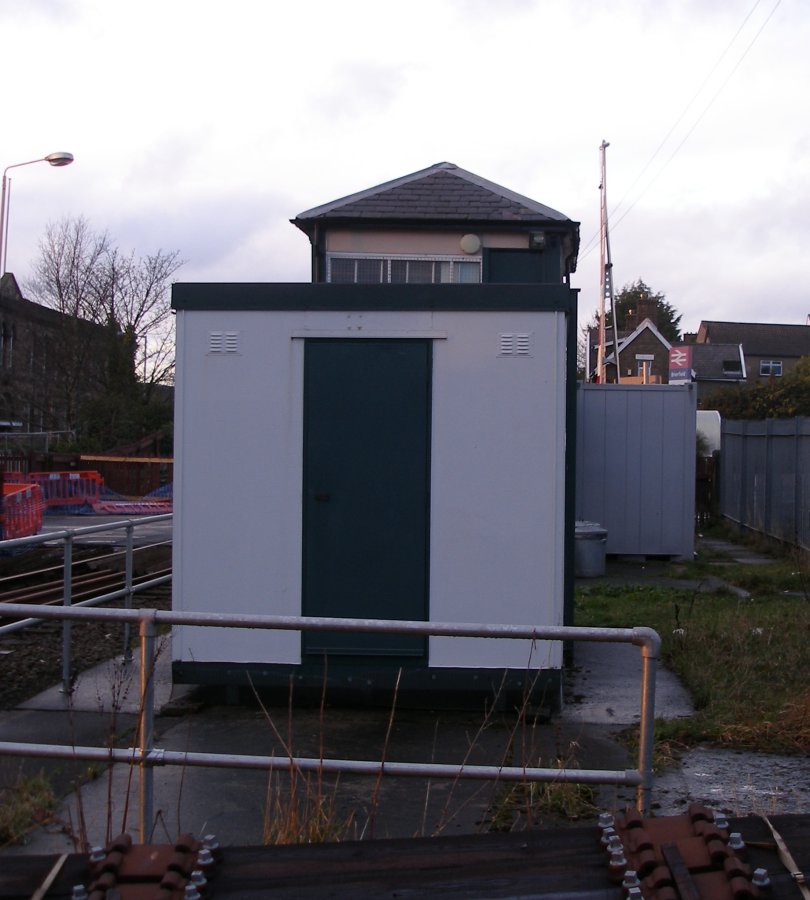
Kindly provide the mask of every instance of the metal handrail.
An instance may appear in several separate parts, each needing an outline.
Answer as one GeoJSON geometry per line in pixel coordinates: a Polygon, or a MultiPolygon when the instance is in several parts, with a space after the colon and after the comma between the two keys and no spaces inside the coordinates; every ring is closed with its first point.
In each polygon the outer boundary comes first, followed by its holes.
{"type": "MultiPolygon", "coordinates": [[[[124,597],[126,608],[131,609],[133,595],[172,580],[171,574],[158,577],[135,585],[133,579],[134,532],[138,526],[173,520],[173,514],[170,513],[62,530],[1,541],[3,550],[34,546],[59,541],[63,541],[63,608],[75,607],[98,606],[124,597]],[[94,534],[124,529],[126,533],[124,587],[74,604],[72,598],[73,549],[76,539],[94,534]]],[[[62,652],[62,691],[68,695],[71,690],[71,620],[67,618],[63,621],[62,652]]],[[[0,636],[32,626],[42,621],[41,607],[37,607],[37,615],[5,626],[0,626],[0,636]]],[[[124,623],[123,650],[125,656],[130,659],[130,621],[124,623]]],[[[3,605],[2,610],[9,606],[3,605]]]]}
{"type": "Polygon", "coordinates": [[[652,760],[656,667],[661,644],[658,634],[651,628],[591,628],[568,626],[531,626],[292,616],[277,616],[144,610],[61,607],[36,608],[23,604],[7,604],[2,614],[14,618],[37,617],[62,619],[67,622],[78,619],[139,623],[141,709],[138,746],[125,750],[102,748],[0,742],[0,755],[52,756],[79,759],[123,761],[140,766],[140,837],[147,842],[153,815],[153,770],[156,765],[184,765],[287,770],[292,768],[371,775],[389,774],[433,778],[462,778],[519,781],[548,781],[635,785],[638,810],[647,814],[652,786],[652,760]],[[276,757],[164,751],[154,746],[154,669],[156,628],[157,624],[301,631],[355,631],[507,639],[629,643],[640,647],[642,661],[641,712],[638,766],[636,770],[563,770],[551,768],[452,765],[316,759],[280,759],[276,757]]]}
{"type": "Polygon", "coordinates": [[[153,524],[164,521],[170,521],[173,517],[172,512],[158,515],[138,517],[137,519],[124,519],[114,522],[103,523],[96,525],[71,528],[13,539],[3,540],[0,545],[5,549],[49,543],[69,537],[81,537],[97,533],[128,528],[134,528],[140,525],[153,524]]]}

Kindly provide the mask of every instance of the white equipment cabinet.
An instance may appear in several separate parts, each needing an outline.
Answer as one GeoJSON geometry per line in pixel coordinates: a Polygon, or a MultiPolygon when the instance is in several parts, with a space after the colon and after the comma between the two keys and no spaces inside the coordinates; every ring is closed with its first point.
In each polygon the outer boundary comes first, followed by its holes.
{"type": "MultiPolygon", "coordinates": [[[[177,322],[175,469],[174,609],[188,611],[399,619],[494,624],[559,625],[567,619],[572,581],[573,498],[568,433],[573,427],[572,345],[575,339],[576,293],[564,285],[480,285],[176,284],[172,293],[177,322]]],[[[356,692],[385,699],[401,667],[400,695],[452,706],[503,687],[501,700],[518,695],[542,668],[535,689],[552,708],[559,700],[562,646],[543,642],[385,634],[217,629],[175,627],[172,645],[175,680],[205,683],[247,684],[287,687],[291,674],[302,691],[319,690],[325,677],[334,695],[356,692]]]]}

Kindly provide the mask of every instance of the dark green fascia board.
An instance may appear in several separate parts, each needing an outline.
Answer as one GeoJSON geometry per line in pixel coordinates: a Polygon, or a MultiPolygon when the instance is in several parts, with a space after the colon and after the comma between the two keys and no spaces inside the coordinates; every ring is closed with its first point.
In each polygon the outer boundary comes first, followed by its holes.
{"type": "Polygon", "coordinates": [[[576,315],[577,291],[564,284],[393,285],[367,285],[319,283],[181,283],[172,284],[172,309],[179,311],[223,310],[232,311],[499,311],[553,311],[576,315]]]}
{"type": "Polygon", "coordinates": [[[293,218],[288,221],[310,237],[316,227],[329,231],[340,229],[379,231],[391,230],[395,231],[434,232],[468,230],[472,229],[491,232],[520,233],[541,229],[546,231],[560,233],[577,232],[581,223],[570,219],[550,219],[540,216],[506,220],[492,219],[478,215],[460,216],[441,218],[426,214],[419,217],[408,216],[394,217],[369,215],[363,216],[327,216],[308,218],[293,218]]]}

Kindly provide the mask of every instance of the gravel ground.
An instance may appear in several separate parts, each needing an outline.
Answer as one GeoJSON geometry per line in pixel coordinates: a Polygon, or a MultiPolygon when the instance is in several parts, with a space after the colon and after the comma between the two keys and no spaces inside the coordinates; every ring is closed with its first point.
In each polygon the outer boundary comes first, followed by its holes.
{"type": "MultiPolygon", "coordinates": [[[[51,622],[13,633],[0,639],[0,709],[11,709],[23,701],[62,681],[62,625],[51,622]]],[[[112,630],[104,623],[73,624],[71,631],[72,665],[71,672],[73,677],[85,670],[122,652],[123,631],[120,627],[112,630]]]]}

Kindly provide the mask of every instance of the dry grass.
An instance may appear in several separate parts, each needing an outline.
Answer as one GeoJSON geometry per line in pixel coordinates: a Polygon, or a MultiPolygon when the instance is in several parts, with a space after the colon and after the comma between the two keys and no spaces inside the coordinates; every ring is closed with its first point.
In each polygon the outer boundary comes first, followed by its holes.
{"type": "MultiPolygon", "coordinates": [[[[331,842],[346,840],[356,837],[353,812],[342,819],[338,812],[338,797],[339,779],[327,779],[321,765],[314,773],[305,772],[296,764],[293,752],[293,687],[291,678],[288,699],[286,738],[282,735],[256,689],[252,686],[254,695],[272,731],[284,750],[290,767],[287,772],[269,771],[264,818],[263,843],[267,845],[331,842]]],[[[319,713],[320,759],[324,760],[324,715],[326,699],[326,680],[324,680],[319,713]]]]}
{"type": "MultiPolygon", "coordinates": [[[[291,685],[288,695],[286,732],[285,736],[255,691],[256,698],[275,737],[282,747],[287,761],[284,771],[270,772],[265,812],[264,843],[275,844],[373,839],[382,795],[382,773],[374,780],[367,801],[347,812],[346,798],[341,799],[339,777],[325,775],[321,769],[304,773],[296,763],[293,751],[293,691],[291,685]]],[[[538,783],[527,780],[519,783],[485,782],[470,790],[461,790],[461,774],[447,782],[442,792],[443,801],[438,809],[434,807],[435,821],[429,822],[433,782],[426,778],[423,788],[415,781],[412,789],[424,791],[422,823],[414,822],[413,836],[436,836],[446,832],[473,803],[480,811],[480,830],[518,830],[539,824],[544,819],[573,820],[596,815],[597,790],[593,786],[559,781],[538,783]]],[[[542,760],[538,751],[540,721],[530,713],[530,701],[535,684],[529,684],[521,707],[506,717],[497,713],[500,690],[470,735],[460,770],[469,764],[480,748],[488,731],[506,729],[505,750],[493,763],[502,766],[558,768],[560,772],[578,768],[575,742],[558,751],[556,758],[549,761],[542,760]]],[[[383,763],[387,760],[394,726],[399,682],[398,677],[380,756],[383,763]]],[[[324,760],[326,690],[324,685],[319,712],[320,760],[324,760]]]]}

